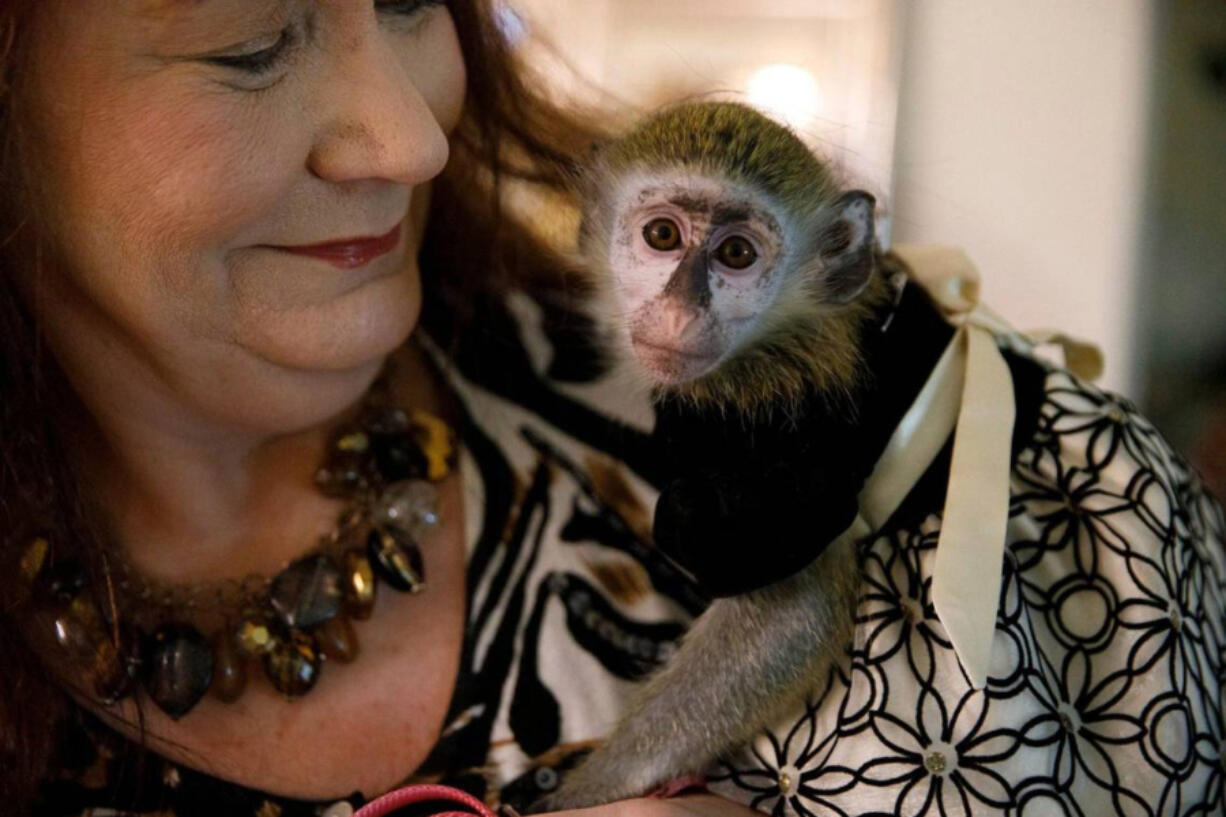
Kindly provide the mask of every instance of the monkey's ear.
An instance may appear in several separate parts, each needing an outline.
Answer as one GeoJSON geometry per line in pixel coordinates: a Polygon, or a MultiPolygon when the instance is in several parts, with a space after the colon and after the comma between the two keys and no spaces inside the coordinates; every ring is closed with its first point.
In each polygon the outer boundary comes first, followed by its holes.
{"type": "Polygon", "coordinates": [[[822,262],[825,294],[830,301],[837,303],[848,303],[858,296],[870,280],[875,262],[875,224],[874,220],[875,198],[864,191],[855,190],[843,194],[828,212],[828,222],[818,238],[817,250],[822,262]]]}

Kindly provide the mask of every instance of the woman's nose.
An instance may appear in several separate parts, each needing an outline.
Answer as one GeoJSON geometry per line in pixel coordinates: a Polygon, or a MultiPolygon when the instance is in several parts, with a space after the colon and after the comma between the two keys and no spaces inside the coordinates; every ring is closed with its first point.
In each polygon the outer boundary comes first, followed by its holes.
{"type": "Polygon", "coordinates": [[[308,160],[309,170],[321,179],[337,183],[377,179],[413,186],[429,180],[441,172],[450,153],[447,138],[431,108],[375,24],[364,28],[343,52],[334,53],[331,74],[321,88],[322,93],[309,103],[328,113],[323,118],[308,160]]]}

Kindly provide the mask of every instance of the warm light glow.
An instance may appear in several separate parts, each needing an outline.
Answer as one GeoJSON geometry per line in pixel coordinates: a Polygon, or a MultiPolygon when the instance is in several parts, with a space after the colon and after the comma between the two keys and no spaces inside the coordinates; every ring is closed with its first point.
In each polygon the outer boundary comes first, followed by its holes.
{"type": "Polygon", "coordinates": [[[794,128],[802,128],[810,125],[819,114],[822,106],[822,96],[817,80],[811,72],[796,65],[784,64],[772,64],[759,69],[750,77],[747,88],[748,101],[752,105],[767,114],[784,122],[794,128]]]}

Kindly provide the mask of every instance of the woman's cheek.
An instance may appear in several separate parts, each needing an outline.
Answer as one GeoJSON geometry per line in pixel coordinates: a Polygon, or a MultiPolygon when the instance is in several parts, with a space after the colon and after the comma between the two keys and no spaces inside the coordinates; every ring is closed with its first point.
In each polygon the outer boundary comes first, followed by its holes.
{"type": "Polygon", "coordinates": [[[72,163],[75,188],[66,198],[83,211],[76,222],[106,227],[109,240],[147,256],[216,247],[235,235],[275,197],[275,162],[256,159],[276,156],[258,148],[262,136],[250,126],[251,114],[235,115],[235,105],[222,104],[216,97],[162,92],[140,104],[137,99],[107,104],[83,113],[91,127],[82,135],[78,155],[72,163]]]}
{"type": "Polygon", "coordinates": [[[436,20],[431,21],[426,37],[397,45],[404,69],[427,104],[443,132],[450,134],[458,123],[463,111],[467,80],[465,64],[455,27],[450,14],[440,9],[436,20]]]}

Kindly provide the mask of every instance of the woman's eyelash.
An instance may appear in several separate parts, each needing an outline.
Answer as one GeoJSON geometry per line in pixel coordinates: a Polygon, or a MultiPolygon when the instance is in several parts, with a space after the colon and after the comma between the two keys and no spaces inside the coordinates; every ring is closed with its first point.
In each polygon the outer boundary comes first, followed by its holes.
{"type": "Polygon", "coordinates": [[[223,67],[237,70],[252,74],[263,74],[275,67],[293,43],[295,38],[293,29],[288,27],[281,32],[278,39],[273,45],[255,52],[233,55],[220,55],[207,58],[206,62],[223,67]]]}
{"type": "MultiPolygon", "coordinates": [[[[273,45],[255,52],[232,55],[217,55],[206,59],[211,64],[255,75],[266,73],[277,65],[294,42],[295,34],[292,28],[286,27],[273,45]]],[[[447,0],[387,0],[387,2],[376,2],[376,9],[381,12],[407,16],[413,16],[431,7],[446,5],[447,0]]]]}
{"type": "Polygon", "coordinates": [[[446,0],[387,0],[387,2],[376,2],[376,9],[382,12],[411,16],[427,8],[446,4],[446,0]]]}

